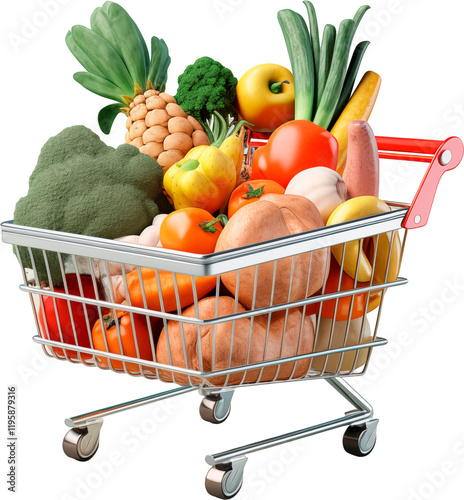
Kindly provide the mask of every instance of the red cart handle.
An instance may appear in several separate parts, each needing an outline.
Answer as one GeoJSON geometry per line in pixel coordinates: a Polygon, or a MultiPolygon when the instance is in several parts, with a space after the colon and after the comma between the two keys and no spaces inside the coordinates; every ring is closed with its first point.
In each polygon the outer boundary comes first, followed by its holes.
{"type": "Polygon", "coordinates": [[[376,137],[379,153],[379,158],[424,162],[431,162],[418,189],[402,224],[404,228],[411,229],[426,226],[438,185],[443,173],[457,167],[463,158],[464,152],[464,145],[458,137],[451,137],[443,141],[381,137],[376,137]]]}
{"type": "MultiPolygon", "coordinates": [[[[411,229],[425,226],[428,220],[435,195],[439,182],[444,172],[454,169],[460,164],[464,154],[464,146],[460,138],[454,136],[442,141],[384,137],[376,137],[379,154],[379,158],[430,163],[402,224],[404,228],[411,229]]],[[[265,145],[271,134],[259,133],[250,131],[248,138],[248,147],[259,147],[265,145]]]]}

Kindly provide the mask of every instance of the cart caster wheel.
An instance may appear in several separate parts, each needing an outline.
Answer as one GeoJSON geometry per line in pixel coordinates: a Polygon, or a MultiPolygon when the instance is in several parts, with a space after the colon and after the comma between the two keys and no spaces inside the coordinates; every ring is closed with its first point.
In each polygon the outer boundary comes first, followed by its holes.
{"type": "Polygon", "coordinates": [[[233,498],[241,489],[243,482],[243,473],[247,458],[244,458],[230,463],[214,465],[207,473],[205,481],[205,486],[208,493],[216,498],[225,499],[233,498]]]}
{"type": "Polygon", "coordinates": [[[214,394],[204,397],[199,408],[201,418],[209,423],[220,424],[226,420],[230,414],[231,408],[231,400],[233,396],[233,391],[228,391],[222,394],[214,394]]]}
{"type": "Polygon", "coordinates": [[[348,427],[343,438],[343,446],[346,452],[354,456],[363,457],[369,455],[375,447],[376,441],[376,431],[379,420],[375,419],[367,422],[361,425],[353,425],[348,427]]]}
{"type": "Polygon", "coordinates": [[[69,457],[79,461],[89,461],[96,453],[99,446],[99,440],[100,430],[103,423],[103,419],[99,419],[85,427],[77,427],[72,429],[67,432],[63,440],[63,449],[66,455],[69,457]]]}

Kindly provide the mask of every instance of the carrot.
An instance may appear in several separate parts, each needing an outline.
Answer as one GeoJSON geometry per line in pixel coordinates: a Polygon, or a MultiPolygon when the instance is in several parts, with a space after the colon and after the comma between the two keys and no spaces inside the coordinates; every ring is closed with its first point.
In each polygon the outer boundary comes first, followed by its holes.
{"type": "MultiPolygon", "coordinates": [[[[180,308],[182,309],[194,303],[194,296],[192,284],[192,276],[181,274],[175,274],[165,271],[158,271],[161,290],[161,296],[164,308],[166,312],[177,310],[176,292],[174,278],[175,275],[179,298],[180,308]]],[[[144,290],[148,309],[161,311],[160,295],[158,286],[158,282],[155,270],[150,268],[142,268],[141,271],[144,290]]],[[[127,282],[130,299],[132,306],[145,308],[138,270],[126,274],[127,282]]],[[[206,277],[194,277],[196,288],[196,295],[198,300],[203,297],[215,287],[217,279],[215,275],[206,277]]]]}

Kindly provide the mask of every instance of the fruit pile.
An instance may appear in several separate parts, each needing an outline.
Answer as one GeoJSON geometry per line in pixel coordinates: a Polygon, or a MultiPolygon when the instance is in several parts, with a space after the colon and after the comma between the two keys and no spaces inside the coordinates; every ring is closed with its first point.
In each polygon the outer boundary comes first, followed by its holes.
{"type": "MultiPolygon", "coordinates": [[[[74,79],[88,90],[113,101],[97,114],[100,129],[108,135],[119,112],[127,116],[125,143],[114,151],[85,127],[70,127],[47,142],[32,176],[29,193],[16,204],[15,223],[192,253],[205,254],[242,247],[391,210],[379,197],[378,153],[375,137],[367,122],[377,98],[381,80],[378,74],[368,70],[354,89],[359,69],[369,41],[361,41],[350,54],[354,35],[368,7],[363,5],[352,19],[342,20],[338,31],[330,23],[324,27],[321,40],[313,3],[305,1],[310,26],[299,13],[287,9],[277,12],[293,71],[276,64],[263,64],[250,69],[239,79],[217,60],[201,56],[179,76],[176,96],[166,93],[167,73],[171,60],[166,42],[152,36],[150,50],[134,21],[118,3],[106,2],[92,13],[89,28],[74,25],[65,38],[69,49],[86,71],[75,72],[74,79]],[[263,139],[263,147],[243,149],[251,138],[263,139]],[[64,200],[64,208],[55,201],[64,200]]],[[[199,328],[176,321],[144,320],[115,309],[103,318],[96,313],[96,306],[75,303],[72,322],[67,307],[57,316],[55,299],[45,296],[39,316],[43,336],[68,343],[143,359],[171,365],[205,370],[225,368],[369,341],[372,337],[365,314],[379,306],[381,292],[375,290],[288,310],[199,328]]],[[[209,296],[219,282],[217,276],[195,277],[106,262],[113,303],[128,303],[136,307],[176,312],[206,320],[243,311],[299,301],[320,294],[394,281],[398,274],[401,245],[398,235],[392,232],[367,240],[363,246],[351,241],[344,251],[340,245],[261,265],[253,266],[221,275],[221,291],[209,296]]],[[[307,372],[310,360],[265,369],[263,373],[248,372],[246,383],[302,376],[307,372]]],[[[55,292],[64,290],[61,263],[52,259],[47,266],[39,251],[33,251],[36,271],[44,286],[53,283],[55,292]]],[[[67,275],[68,293],[95,298],[95,288],[76,286],[76,275],[67,275]]],[[[360,356],[346,356],[339,370],[351,371],[367,360],[360,356]]],[[[161,379],[189,384],[187,377],[160,370],[161,379]]],[[[121,368],[123,364],[98,356],[99,366],[121,368]]],[[[212,383],[240,383],[243,372],[226,379],[220,377],[212,383]]],[[[153,369],[128,363],[125,371],[151,373],[153,369]]],[[[77,351],[56,349],[59,354],[78,359],[77,351]]],[[[339,355],[329,356],[328,369],[335,369],[339,355]]],[[[324,370],[323,357],[312,366],[324,370]]],[[[23,253],[23,262],[30,264],[31,254],[23,253]]]]}

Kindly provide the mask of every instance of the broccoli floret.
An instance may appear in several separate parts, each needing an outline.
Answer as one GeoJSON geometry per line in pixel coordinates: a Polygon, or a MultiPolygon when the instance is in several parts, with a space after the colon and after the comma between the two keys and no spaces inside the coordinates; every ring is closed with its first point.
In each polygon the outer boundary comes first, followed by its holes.
{"type": "MultiPolygon", "coordinates": [[[[140,152],[135,146],[124,144],[115,149],[103,143],[95,133],[83,126],[73,126],[50,138],[42,148],[36,167],[30,177],[28,194],[17,202],[14,214],[14,223],[21,225],[111,239],[131,234],[138,234],[149,225],[159,212],[157,200],[162,200],[162,183],[163,171],[155,159],[140,152]]],[[[47,251],[52,280],[56,285],[62,282],[59,260],[55,253],[47,251]]],[[[49,282],[42,250],[32,250],[39,280],[49,282]]],[[[31,258],[26,248],[21,248],[20,253],[23,265],[32,269],[31,258]]]]}
{"type": "Polygon", "coordinates": [[[236,90],[237,80],[230,69],[224,67],[221,63],[209,57],[201,57],[193,64],[188,66],[178,79],[178,89],[175,97],[179,105],[183,108],[185,112],[191,115],[199,121],[212,141],[216,140],[223,130],[225,120],[228,129],[231,120],[237,116],[233,106],[236,96],[236,90]],[[216,119],[215,134],[211,131],[214,115],[216,119]]]}

